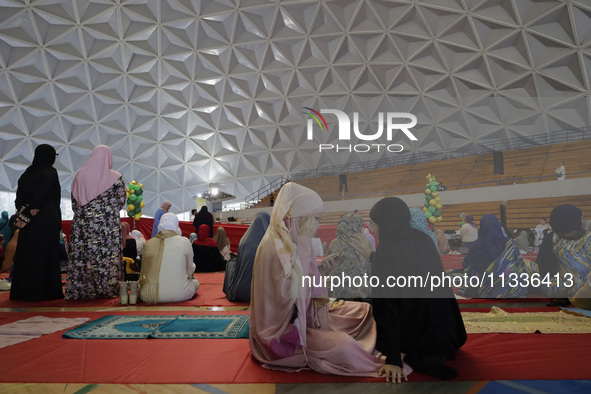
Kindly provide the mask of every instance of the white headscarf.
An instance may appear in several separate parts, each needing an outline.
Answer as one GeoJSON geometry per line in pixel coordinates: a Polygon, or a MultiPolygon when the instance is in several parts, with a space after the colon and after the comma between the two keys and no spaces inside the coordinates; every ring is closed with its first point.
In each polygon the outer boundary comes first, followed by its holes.
{"type": "Polygon", "coordinates": [[[158,226],[158,230],[159,232],[165,230],[173,231],[177,232],[179,235],[183,235],[178,225],[179,221],[177,216],[175,214],[171,213],[165,213],[161,218],[158,226]]]}
{"type": "Polygon", "coordinates": [[[136,240],[136,246],[138,255],[142,255],[141,254],[143,250],[143,247],[146,241],[145,240],[142,236],[142,233],[138,230],[134,230],[131,232],[131,236],[136,240]]]}

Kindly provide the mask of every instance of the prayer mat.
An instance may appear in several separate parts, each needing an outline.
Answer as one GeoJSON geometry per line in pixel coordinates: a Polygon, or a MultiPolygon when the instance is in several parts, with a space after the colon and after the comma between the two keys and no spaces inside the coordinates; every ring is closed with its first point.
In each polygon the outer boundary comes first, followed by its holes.
{"type": "Polygon", "coordinates": [[[51,318],[43,316],[35,316],[27,319],[24,319],[0,326],[0,348],[9,346],[36,338],[62,330],[87,322],[90,318],[51,318]]]}
{"type": "Polygon", "coordinates": [[[63,338],[86,339],[134,339],[157,338],[163,339],[196,338],[223,339],[248,338],[249,330],[249,315],[184,315],[180,316],[168,315],[108,315],[92,321],[63,333],[63,338]]]}
{"type": "Polygon", "coordinates": [[[568,313],[572,313],[586,316],[591,318],[591,310],[581,309],[582,308],[564,307],[560,308],[560,309],[568,313]]]}
{"type": "Polygon", "coordinates": [[[490,313],[466,312],[462,312],[462,316],[467,333],[471,334],[482,333],[518,333],[525,334],[529,333],[560,334],[576,334],[591,333],[591,318],[566,312],[567,311],[550,312],[509,313],[497,307],[492,307],[490,313]]]}

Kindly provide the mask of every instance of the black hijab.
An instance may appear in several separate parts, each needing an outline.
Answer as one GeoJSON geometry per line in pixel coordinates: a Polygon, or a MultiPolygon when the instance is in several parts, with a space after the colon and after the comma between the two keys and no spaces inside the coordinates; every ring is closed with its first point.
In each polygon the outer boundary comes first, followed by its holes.
{"type": "MultiPolygon", "coordinates": [[[[437,250],[431,238],[420,230],[413,229],[410,225],[411,215],[407,203],[396,197],[387,197],[377,202],[371,209],[369,216],[379,227],[379,245],[372,259],[372,273],[380,278],[380,283],[385,284],[388,276],[405,276],[407,279],[412,276],[422,276],[424,281],[429,276],[441,276],[443,272],[443,267],[437,250]]],[[[438,287],[431,292],[429,284],[424,289],[417,286],[409,286],[402,288],[376,287],[373,296],[381,298],[406,297],[424,298],[441,297],[454,297],[449,288],[438,287]]]]}
{"type": "Polygon", "coordinates": [[[23,215],[28,216],[31,209],[40,209],[46,202],[50,201],[59,207],[60,199],[60,188],[57,170],[53,167],[56,157],[56,151],[51,145],[43,144],[36,147],[33,162],[19,178],[15,203],[17,209],[29,206],[23,215]]]}
{"type": "Polygon", "coordinates": [[[26,172],[30,172],[46,167],[50,167],[54,164],[56,157],[56,150],[50,145],[46,144],[42,144],[36,147],[32,164],[27,168],[26,172]]]}
{"type": "MultiPolygon", "coordinates": [[[[582,226],[582,220],[583,214],[582,210],[570,204],[561,204],[554,208],[551,213],[550,220],[550,225],[553,231],[559,237],[565,239],[579,239],[586,233],[582,226]]],[[[558,262],[553,250],[554,246],[553,239],[553,233],[550,232],[544,236],[538,255],[536,262],[539,268],[540,274],[544,275],[548,274],[553,275],[558,273],[558,262]]]]}
{"type": "MultiPolygon", "coordinates": [[[[561,204],[553,209],[550,218],[550,225],[553,231],[557,233],[560,238],[567,238],[565,235],[573,232],[582,231],[582,222],[583,214],[582,210],[571,204],[561,204]]],[[[579,235],[576,239],[580,238],[579,235]]]]}

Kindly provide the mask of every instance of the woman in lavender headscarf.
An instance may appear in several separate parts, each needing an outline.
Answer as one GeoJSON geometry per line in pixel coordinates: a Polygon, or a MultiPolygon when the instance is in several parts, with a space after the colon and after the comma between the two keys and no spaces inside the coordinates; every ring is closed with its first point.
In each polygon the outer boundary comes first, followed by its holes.
{"type": "Polygon", "coordinates": [[[297,371],[309,368],[321,373],[354,376],[377,376],[378,369],[384,364],[373,355],[376,337],[376,326],[371,314],[371,307],[368,303],[345,302],[332,311],[325,287],[318,287],[302,280],[306,278],[320,278],[312,243],[312,239],[324,210],[322,199],[312,190],[294,183],[287,183],[280,191],[274,204],[269,227],[259,246],[254,264],[250,313],[250,337],[249,342],[253,357],[266,368],[288,371],[297,371]]]}

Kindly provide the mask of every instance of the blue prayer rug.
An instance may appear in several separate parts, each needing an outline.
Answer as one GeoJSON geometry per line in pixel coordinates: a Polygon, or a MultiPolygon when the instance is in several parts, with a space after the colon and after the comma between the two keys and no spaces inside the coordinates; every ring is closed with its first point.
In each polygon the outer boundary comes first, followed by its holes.
{"type": "Polygon", "coordinates": [[[179,316],[163,315],[158,316],[142,315],[109,315],[89,322],[63,333],[63,338],[86,339],[125,339],[154,338],[167,339],[190,338],[216,338],[220,339],[235,338],[248,338],[249,328],[249,315],[183,315],[179,316]]]}

